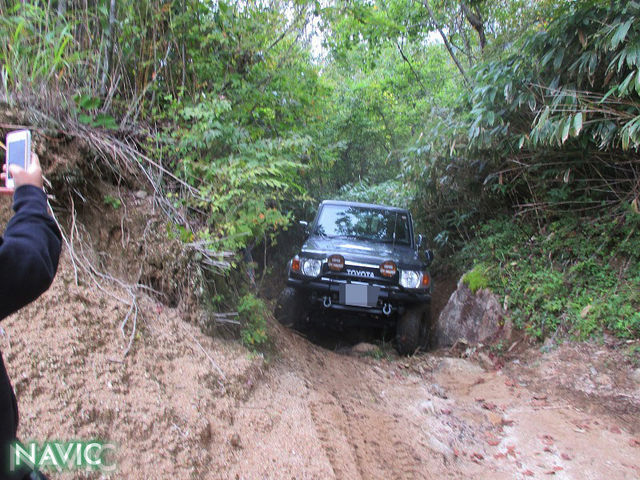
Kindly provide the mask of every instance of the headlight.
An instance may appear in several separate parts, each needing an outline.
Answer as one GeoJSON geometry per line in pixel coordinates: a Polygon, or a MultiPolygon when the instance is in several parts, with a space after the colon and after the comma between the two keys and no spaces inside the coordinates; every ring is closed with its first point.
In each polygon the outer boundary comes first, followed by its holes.
{"type": "Polygon", "coordinates": [[[305,258],[307,259],[301,259],[302,263],[302,273],[306,276],[312,277],[316,277],[320,274],[321,270],[322,262],[321,260],[315,259],[305,258]]]}
{"type": "Polygon", "coordinates": [[[412,289],[416,289],[420,287],[421,279],[422,275],[421,272],[408,270],[402,270],[400,276],[400,285],[405,288],[412,289]]]}

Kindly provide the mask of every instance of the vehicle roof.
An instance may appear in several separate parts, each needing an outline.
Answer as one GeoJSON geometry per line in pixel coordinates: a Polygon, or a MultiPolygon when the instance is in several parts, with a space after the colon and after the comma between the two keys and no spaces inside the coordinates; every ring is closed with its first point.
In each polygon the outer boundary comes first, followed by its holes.
{"type": "Polygon", "coordinates": [[[335,200],[325,200],[321,202],[321,206],[324,205],[333,205],[350,206],[354,206],[368,208],[381,209],[393,211],[404,212],[408,213],[408,210],[405,208],[396,207],[392,206],[376,204],[365,203],[349,201],[335,200]]]}

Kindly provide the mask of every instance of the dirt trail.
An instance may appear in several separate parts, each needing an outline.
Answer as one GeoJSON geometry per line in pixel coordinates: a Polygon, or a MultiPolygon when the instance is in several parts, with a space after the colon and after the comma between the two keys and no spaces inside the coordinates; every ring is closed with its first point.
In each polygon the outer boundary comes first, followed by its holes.
{"type": "MultiPolygon", "coordinates": [[[[596,405],[607,403],[592,390],[595,413],[581,407],[580,391],[572,395],[567,386],[543,375],[560,365],[568,373],[583,365],[559,364],[554,354],[541,358],[534,354],[533,362],[526,366],[519,360],[502,369],[484,368],[474,361],[431,354],[408,359],[394,358],[384,360],[334,353],[312,345],[290,332],[281,332],[282,356],[237,415],[235,426],[245,445],[243,456],[229,471],[238,478],[338,478],[347,479],[488,478],[590,478],[628,479],[640,477],[640,444],[637,440],[640,386],[632,381],[620,386],[618,393],[626,396],[626,411],[633,422],[606,413],[596,405]],[[537,380],[546,384],[546,390],[529,388],[537,380]],[[553,394],[555,386],[564,391],[564,395],[553,394]]],[[[590,361],[588,351],[582,360],[590,361]]]]}

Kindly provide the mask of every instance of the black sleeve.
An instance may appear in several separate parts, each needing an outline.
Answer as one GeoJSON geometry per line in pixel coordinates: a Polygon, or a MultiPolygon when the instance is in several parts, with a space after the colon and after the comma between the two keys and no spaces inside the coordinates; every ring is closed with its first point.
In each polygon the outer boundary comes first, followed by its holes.
{"type": "Polygon", "coordinates": [[[48,213],[45,193],[35,186],[23,185],[15,190],[13,207],[15,214],[7,225],[3,239],[0,239],[0,320],[34,300],[49,288],[56,273],[61,249],[61,235],[53,219],[48,213]]]}

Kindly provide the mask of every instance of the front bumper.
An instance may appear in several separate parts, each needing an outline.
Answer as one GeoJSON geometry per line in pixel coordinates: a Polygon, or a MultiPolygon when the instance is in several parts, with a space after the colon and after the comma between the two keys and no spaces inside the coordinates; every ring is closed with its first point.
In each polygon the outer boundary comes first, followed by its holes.
{"type": "Polygon", "coordinates": [[[322,279],[304,279],[290,276],[287,281],[287,285],[296,289],[308,292],[313,303],[319,303],[328,309],[373,315],[389,316],[395,313],[402,314],[409,307],[420,304],[428,304],[431,300],[431,293],[427,291],[408,291],[394,285],[375,285],[379,288],[377,305],[370,307],[347,305],[339,303],[341,285],[345,283],[322,279]],[[332,299],[329,307],[324,300],[327,296],[332,299]],[[382,309],[386,305],[390,306],[390,311],[386,312],[382,309]]]}

